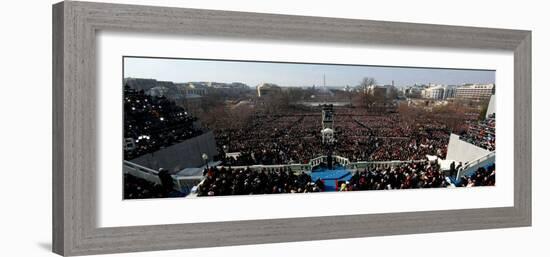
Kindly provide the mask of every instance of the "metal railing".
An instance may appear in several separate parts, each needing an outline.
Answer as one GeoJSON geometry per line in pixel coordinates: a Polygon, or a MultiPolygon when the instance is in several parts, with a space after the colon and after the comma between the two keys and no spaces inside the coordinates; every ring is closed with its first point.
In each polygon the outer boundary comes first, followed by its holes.
{"type": "Polygon", "coordinates": [[[123,163],[123,171],[125,174],[129,174],[138,178],[140,178],[153,183],[158,184],[162,184],[158,175],[158,171],[155,170],[144,166],[139,165],[129,161],[124,160],[123,163]]]}
{"type": "Polygon", "coordinates": [[[496,155],[494,151],[488,154],[467,163],[457,172],[457,176],[456,179],[460,179],[463,175],[470,173],[473,171],[478,169],[478,168],[490,163],[494,163],[495,161],[495,157],[496,155]]]}
{"type": "Polygon", "coordinates": [[[246,169],[257,172],[262,171],[277,171],[282,169],[285,170],[290,170],[294,172],[310,172],[312,167],[310,164],[282,164],[280,165],[259,165],[237,166],[227,166],[221,165],[216,167],[218,168],[235,169],[246,169]]]}
{"type": "Polygon", "coordinates": [[[424,160],[414,160],[402,161],[396,160],[394,161],[364,161],[352,162],[348,165],[346,167],[353,170],[357,169],[374,168],[390,168],[399,166],[403,164],[412,163],[418,163],[426,161],[424,160]]]}
{"type": "MultiPolygon", "coordinates": [[[[292,164],[270,165],[227,166],[216,166],[217,168],[246,169],[256,172],[269,171],[289,170],[296,173],[300,172],[311,173],[313,167],[327,161],[328,156],[320,156],[310,160],[308,164],[292,164]]],[[[332,156],[333,159],[347,169],[354,170],[368,168],[389,168],[398,166],[405,163],[423,162],[423,160],[401,161],[364,161],[352,162],[347,158],[340,156],[332,156]]],[[[156,184],[161,184],[158,171],[129,161],[123,161],[123,167],[124,173],[137,177],[156,184]]],[[[198,185],[205,178],[201,175],[195,176],[185,176],[171,175],[174,183],[174,189],[181,192],[190,192],[193,187],[198,185]]],[[[466,169],[472,165],[474,165],[474,161],[464,168],[466,169]]],[[[477,161],[481,162],[482,160],[477,161]]]]}
{"type": "MultiPolygon", "coordinates": [[[[128,161],[123,161],[123,170],[125,174],[129,174],[138,178],[160,185],[161,181],[159,177],[159,172],[153,169],[128,161]]],[[[193,186],[197,185],[203,178],[203,176],[185,176],[171,175],[173,182],[174,186],[174,190],[181,192],[189,192],[193,186]]]]}
{"type": "MultiPolygon", "coordinates": [[[[316,166],[317,166],[324,162],[325,163],[327,162],[328,158],[329,157],[324,155],[312,159],[309,161],[309,165],[313,167],[316,166]]],[[[346,166],[350,164],[351,163],[349,159],[345,157],[339,156],[332,156],[333,160],[344,166],[346,166]]]]}

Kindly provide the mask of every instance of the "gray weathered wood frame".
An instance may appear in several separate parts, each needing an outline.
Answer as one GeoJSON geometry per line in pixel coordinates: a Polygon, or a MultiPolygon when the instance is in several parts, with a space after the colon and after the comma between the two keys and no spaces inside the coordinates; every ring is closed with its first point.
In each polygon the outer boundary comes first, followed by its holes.
{"type": "Polygon", "coordinates": [[[174,8],[64,1],[53,6],[53,251],[62,255],[77,255],[250,244],[434,232],[527,226],[531,226],[531,35],[529,31],[343,19],[174,8]],[[510,51],[514,52],[514,134],[514,206],[510,207],[400,213],[299,218],[145,226],[102,228],[96,227],[96,99],[96,32],[101,30],[164,33],[249,39],[358,44],[378,44],[510,51]]]}

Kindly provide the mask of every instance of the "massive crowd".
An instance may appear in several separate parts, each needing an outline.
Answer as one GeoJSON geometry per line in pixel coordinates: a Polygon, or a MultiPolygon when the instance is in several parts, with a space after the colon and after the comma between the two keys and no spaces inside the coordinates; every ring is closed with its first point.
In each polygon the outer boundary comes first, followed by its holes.
{"type": "Polygon", "coordinates": [[[372,169],[366,169],[362,171],[357,171],[350,180],[341,184],[340,191],[376,190],[404,189],[427,188],[438,188],[450,186],[446,180],[445,176],[440,170],[439,165],[422,161],[424,162],[417,162],[405,163],[394,168],[372,169]]]}
{"type": "MultiPolygon", "coordinates": [[[[319,108],[287,109],[271,113],[259,108],[244,120],[237,120],[229,116],[216,116],[211,123],[203,122],[204,129],[213,129],[222,164],[232,166],[245,166],[257,164],[271,165],[280,164],[307,163],[313,158],[326,154],[321,139],[321,117],[319,108]],[[239,155],[225,155],[237,151],[239,155]]],[[[424,116],[406,117],[398,113],[371,113],[363,108],[336,107],[334,127],[336,138],[333,154],[348,158],[352,161],[380,161],[397,160],[408,161],[425,159],[426,155],[435,155],[445,159],[451,129],[439,120],[424,116]]],[[[141,91],[134,90],[126,86],[124,90],[124,138],[133,142],[124,150],[124,159],[129,160],[202,134],[204,130],[197,123],[197,119],[187,114],[186,110],[163,97],[150,96],[141,91]]],[[[324,191],[323,181],[313,181],[307,173],[295,173],[286,168],[280,168],[275,171],[210,167],[205,170],[204,179],[197,188],[197,196],[235,195],[318,192],[324,191]]],[[[422,161],[405,163],[394,168],[370,169],[355,172],[349,181],[341,183],[339,191],[373,190],[448,187],[449,183],[437,164],[422,161]]],[[[126,174],[124,180],[124,199],[133,199],[174,196],[178,194],[169,187],[163,187],[126,174]]],[[[462,139],[492,151],[495,147],[495,115],[480,122],[466,122],[467,128],[461,135],[462,139]]],[[[471,176],[462,177],[457,186],[486,186],[495,184],[495,170],[494,165],[486,169],[482,167],[471,176]]]]}
{"type": "MultiPolygon", "coordinates": [[[[311,159],[327,153],[321,142],[321,116],[318,108],[288,109],[271,113],[255,106],[250,116],[241,120],[225,115],[216,115],[215,119],[210,119],[211,123],[201,120],[204,129],[212,129],[215,135],[220,157],[226,165],[236,165],[308,163],[311,159]],[[227,156],[224,153],[240,153],[227,156]]],[[[354,161],[422,160],[427,155],[446,156],[447,146],[451,129],[436,119],[425,117],[409,118],[397,113],[374,114],[364,108],[336,107],[334,125],[336,140],[333,154],[342,156],[354,161]]],[[[197,125],[197,119],[189,115],[184,109],[165,98],[146,95],[143,91],[137,91],[125,86],[124,97],[124,138],[133,142],[124,152],[127,160],[143,155],[174,144],[203,133],[203,128],[197,125]]],[[[478,123],[469,122],[467,131],[461,134],[463,139],[494,151],[494,116],[482,122],[478,123]]]]}
{"type": "Polygon", "coordinates": [[[494,151],[496,147],[495,146],[495,114],[491,114],[490,116],[485,119],[481,121],[469,122],[467,130],[459,136],[461,139],[485,149],[490,151],[494,151]]]}
{"type": "MultiPolygon", "coordinates": [[[[335,118],[335,130],[336,140],[333,154],[348,158],[352,161],[368,161],[411,160],[424,159],[426,155],[435,155],[445,158],[450,131],[445,125],[435,120],[425,119],[404,119],[397,113],[378,115],[368,114],[362,110],[350,108],[336,109],[335,118]]],[[[327,154],[322,146],[321,133],[321,119],[319,110],[282,113],[275,115],[266,115],[258,113],[251,117],[248,122],[239,126],[213,126],[218,145],[225,146],[224,152],[239,152],[240,156],[232,156],[225,159],[225,164],[236,165],[306,163],[313,158],[327,154]]]]}
{"type": "Polygon", "coordinates": [[[259,171],[253,171],[249,169],[243,169],[219,168],[212,167],[204,170],[205,178],[197,189],[197,196],[204,196],[240,195],[261,194],[298,193],[319,192],[323,190],[324,184],[320,180],[316,181],[312,181],[310,176],[305,173],[296,174],[288,169],[282,168],[275,171],[269,171],[265,170],[259,171]]]}
{"type": "Polygon", "coordinates": [[[141,90],[137,91],[125,85],[124,90],[124,138],[131,141],[133,144],[125,148],[124,155],[125,160],[130,160],[134,158],[160,149],[196,136],[202,134],[202,130],[195,125],[196,119],[188,114],[184,109],[164,97],[149,96],[141,90]]]}
{"type": "MultiPolygon", "coordinates": [[[[340,183],[339,191],[379,190],[404,189],[431,188],[444,188],[450,186],[452,182],[446,179],[446,175],[441,171],[439,165],[427,161],[417,162],[405,163],[394,168],[374,169],[366,169],[362,171],[357,171],[349,181],[340,183]]],[[[496,181],[496,176],[495,163],[486,168],[482,167],[478,168],[473,174],[462,176],[458,182],[453,186],[460,187],[494,186],[496,181]]]]}

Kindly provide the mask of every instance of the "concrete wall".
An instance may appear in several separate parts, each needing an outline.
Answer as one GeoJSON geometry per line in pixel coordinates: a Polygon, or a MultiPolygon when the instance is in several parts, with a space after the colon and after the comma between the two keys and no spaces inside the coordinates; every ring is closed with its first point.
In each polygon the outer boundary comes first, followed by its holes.
{"type": "Polygon", "coordinates": [[[208,132],[199,136],[157,151],[152,153],[141,156],[130,161],[137,164],[156,170],[163,168],[173,172],[179,171],[185,168],[196,167],[203,167],[204,162],[201,156],[203,153],[207,153],[210,162],[214,156],[218,154],[217,151],[214,136],[212,132],[208,132]]]}
{"type": "Polygon", "coordinates": [[[446,160],[454,160],[458,165],[458,161],[463,163],[475,160],[487,155],[491,152],[489,151],[464,141],[460,140],[458,135],[454,134],[451,134],[448,146],[446,160]]]}
{"type": "Polygon", "coordinates": [[[492,95],[488,104],[487,112],[486,113],[486,117],[484,118],[488,118],[490,115],[495,113],[496,105],[496,99],[495,95],[492,95]]]}

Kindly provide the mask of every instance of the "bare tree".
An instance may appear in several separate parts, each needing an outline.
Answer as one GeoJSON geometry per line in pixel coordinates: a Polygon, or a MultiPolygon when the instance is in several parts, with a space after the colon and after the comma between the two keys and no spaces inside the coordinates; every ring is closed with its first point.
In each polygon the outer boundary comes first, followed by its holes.
{"type": "Polygon", "coordinates": [[[377,84],[377,82],[375,78],[371,77],[364,77],[360,83],[359,88],[359,90],[362,94],[362,101],[367,107],[369,106],[375,101],[374,96],[369,94],[368,89],[371,86],[373,86],[377,84]]]}
{"type": "Polygon", "coordinates": [[[367,88],[370,86],[376,85],[377,83],[376,79],[372,77],[364,77],[360,83],[359,88],[359,89],[363,91],[363,93],[367,93],[367,88]]]}

